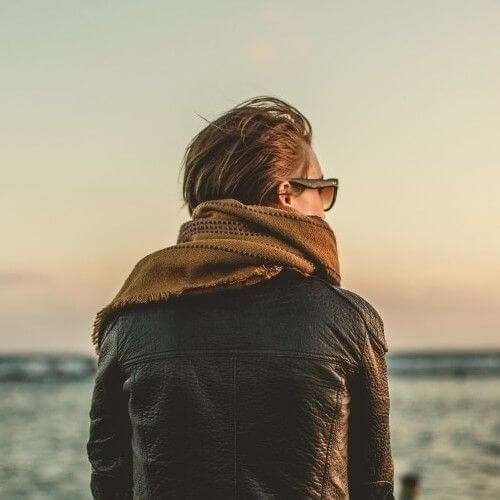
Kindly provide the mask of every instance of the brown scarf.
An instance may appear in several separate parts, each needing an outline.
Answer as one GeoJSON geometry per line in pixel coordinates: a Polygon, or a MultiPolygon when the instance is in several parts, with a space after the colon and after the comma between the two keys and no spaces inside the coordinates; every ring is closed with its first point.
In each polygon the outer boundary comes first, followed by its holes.
{"type": "Polygon", "coordinates": [[[192,294],[231,287],[236,288],[253,284],[276,275],[285,267],[294,269],[306,276],[313,274],[324,278],[336,286],[340,285],[339,263],[335,234],[327,222],[318,216],[307,216],[290,207],[283,206],[279,208],[257,205],[246,205],[233,198],[202,202],[194,208],[191,219],[180,226],[176,245],[161,249],[146,256],[138,262],[111,303],[97,313],[91,338],[96,352],[100,353],[100,338],[110,314],[127,305],[166,300],[170,297],[187,293],[192,294]]]}

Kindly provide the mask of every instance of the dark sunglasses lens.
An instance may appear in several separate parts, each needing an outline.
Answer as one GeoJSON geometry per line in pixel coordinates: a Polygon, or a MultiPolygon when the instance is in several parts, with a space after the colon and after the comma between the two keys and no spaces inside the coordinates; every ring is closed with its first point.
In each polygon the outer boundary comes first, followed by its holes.
{"type": "Polygon", "coordinates": [[[320,193],[322,200],[323,205],[323,209],[326,211],[330,209],[333,204],[335,200],[337,187],[335,186],[328,186],[320,189],[320,193]]]}

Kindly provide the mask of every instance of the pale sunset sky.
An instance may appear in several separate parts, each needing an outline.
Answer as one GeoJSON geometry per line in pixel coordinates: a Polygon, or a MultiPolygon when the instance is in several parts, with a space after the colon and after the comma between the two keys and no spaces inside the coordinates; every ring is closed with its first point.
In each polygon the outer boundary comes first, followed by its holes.
{"type": "Polygon", "coordinates": [[[500,2],[487,0],[308,2],[285,1],[217,2],[117,1],[1,1],[0,5],[0,134],[2,243],[0,247],[0,333],[2,352],[47,351],[93,353],[90,338],[95,314],[113,298],[138,260],[151,252],[175,244],[179,225],[190,217],[182,207],[180,164],[187,142],[207,124],[197,114],[212,120],[246,98],[268,94],[289,101],[308,117],[313,127],[313,147],[326,177],[338,177],[340,186],[336,205],[326,218],[337,236],[343,287],[362,295],[376,307],[383,319],[390,352],[412,349],[465,349],[500,348],[500,2]]]}

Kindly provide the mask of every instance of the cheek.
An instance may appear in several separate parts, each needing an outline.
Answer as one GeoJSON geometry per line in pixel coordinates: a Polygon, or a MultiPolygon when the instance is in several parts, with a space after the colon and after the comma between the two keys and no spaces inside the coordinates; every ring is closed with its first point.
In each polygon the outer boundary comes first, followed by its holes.
{"type": "Polygon", "coordinates": [[[315,206],[317,202],[316,197],[316,193],[312,190],[307,190],[302,193],[301,199],[302,197],[302,204],[304,208],[310,208],[315,206]]]}
{"type": "Polygon", "coordinates": [[[322,199],[319,190],[311,190],[311,202],[317,207],[322,208],[322,199]]]}
{"type": "Polygon", "coordinates": [[[311,209],[315,212],[322,212],[323,208],[322,200],[318,190],[305,190],[302,194],[298,199],[299,205],[302,209],[310,211],[311,209]]]}

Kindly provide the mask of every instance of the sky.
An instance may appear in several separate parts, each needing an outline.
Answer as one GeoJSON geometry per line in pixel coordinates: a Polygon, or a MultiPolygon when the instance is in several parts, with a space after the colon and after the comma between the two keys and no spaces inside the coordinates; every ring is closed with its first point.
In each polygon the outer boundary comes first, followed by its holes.
{"type": "Polygon", "coordinates": [[[21,0],[0,2],[0,214],[2,237],[0,248],[0,336],[2,352],[47,351],[93,353],[90,336],[96,313],[111,301],[138,260],[156,250],[175,244],[179,225],[190,218],[182,202],[180,166],[187,143],[207,124],[198,115],[213,119],[245,99],[260,95],[279,97],[293,104],[312,122],[313,146],[325,177],[339,177],[339,191],[335,206],[326,217],[337,238],[343,287],[360,294],[376,308],[383,319],[389,351],[500,348],[500,194],[500,3],[493,0],[302,2],[291,1],[213,2],[124,1],[44,2],[21,0]]]}

